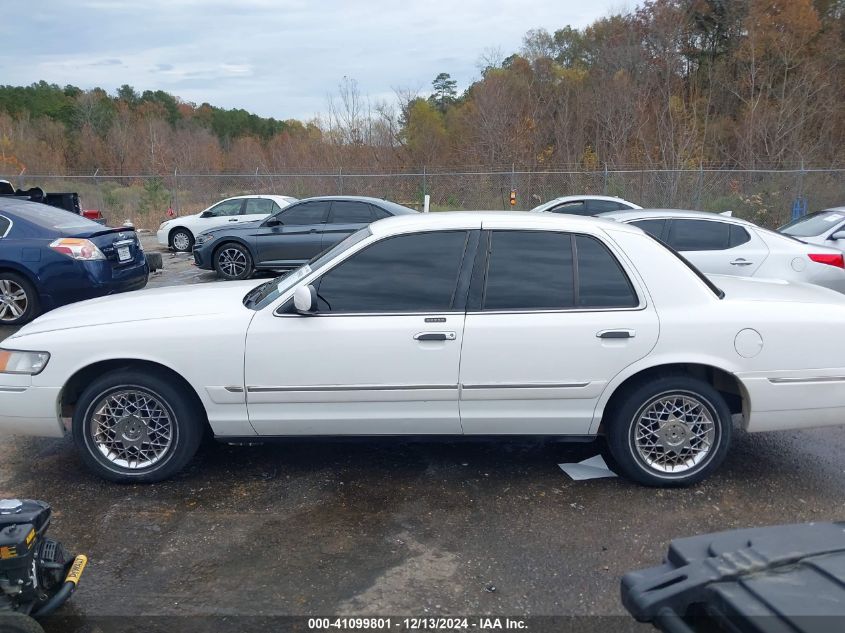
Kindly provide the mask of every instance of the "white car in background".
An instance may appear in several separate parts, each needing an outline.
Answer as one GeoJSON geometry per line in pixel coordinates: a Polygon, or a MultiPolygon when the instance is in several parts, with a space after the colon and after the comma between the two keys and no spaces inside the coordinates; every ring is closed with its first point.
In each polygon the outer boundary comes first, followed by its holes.
{"type": "Polygon", "coordinates": [[[809,243],[832,247],[841,251],[845,251],[845,207],[836,207],[809,214],[799,218],[777,229],[782,233],[809,243]]]}
{"type": "Polygon", "coordinates": [[[845,293],[845,262],[841,251],[801,241],[737,218],[715,213],[678,210],[639,210],[601,214],[602,218],[615,220],[639,227],[679,252],[704,273],[775,279],[816,284],[845,293]]]}
{"type": "Polygon", "coordinates": [[[188,464],[209,429],[220,441],[245,442],[308,436],[553,436],[578,440],[603,436],[621,474],[646,485],[691,485],[715,471],[728,452],[735,414],[748,432],[835,425],[845,423],[845,339],[834,334],[845,321],[845,296],[814,285],[719,276],[708,279],[676,253],[638,228],[620,223],[565,215],[495,212],[407,214],[376,221],[289,274],[258,285],[253,281],[160,288],[82,302],[46,313],[4,341],[0,350],[0,433],[59,437],[71,433],[86,464],[107,480],[149,482],[168,478],[188,464]]]}
{"type": "Polygon", "coordinates": [[[245,195],[225,199],[196,214],[173,218],[162,223],[157,232],[158,243],[179,252],[191,252],[197,235],[207,230],[234,223],[262,220],[299,199],[293,197],[276,195],[245,195]]]}
{"type": "Polygon", "coordinates": [[[641,207],[631,202],[617,197],[596,195],[582,195],[578,196],[565,196],[554,199],[537,206],[530,210],[530,212],[545,212],[576,215],[593,216],[606,212],[621,210],[640,209],[641,207]]]}

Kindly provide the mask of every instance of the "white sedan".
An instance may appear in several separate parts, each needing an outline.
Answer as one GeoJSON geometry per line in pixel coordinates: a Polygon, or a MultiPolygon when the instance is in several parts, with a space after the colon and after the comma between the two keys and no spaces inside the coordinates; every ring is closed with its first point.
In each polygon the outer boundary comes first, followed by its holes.
{"type": "Polygon", "coordinates": [[[265,219],[270,215],[295,202],[297,198],[275,195],[245,195],[225,199],[196,214],[173,218],[162,223],[157,232],[157,242],[178,252],[191,252],[197,235],[210,229],[233,224],[265,219]]]}
{"type": "Polygon", "coordinates": [[[661,209],[653,210],[621,211],[601,214],[600,217],[631,224],[648,232],[678,251],[704,273],[780,279],[797,282],[812,283],[845,293],[845,260],[841,251],[816,244],[810,243],[769,230],[735,217],[705,212],[661,209]]]}
{"type": "Polygon", "coordinates": [[[638,205],[618,197],[599,195],[571,195],[556,198],[541,204],[531,209],[530,212],[544,212],[577,215],[594,216],[601,213],[622,210],[642,209],[638,205]]]}
{"type": "Polygon", "coordinates": [[[157,481],[173,475],[190,461],[208,428],[219,439],[233,442],[297,436],[556,436],[582,440],[603,435],[620,472],[641,484],[661,486],[691,484],[711,474],[726,457],[732,434],[732,415],[750,432],[842,424],[845,420],[845,342],[832,334],[845,322],[845,296],[818,286],[724,276],[709,280],[683,259],[639,228],[611,221],[547,214],[471,212],[399,216],[375,222],[290,274],[262,283],[236,282],[150,290],[87,301],[45,314],[3,342],[0,352],[0,432],[58,437],[71,432],[86,463],[101,476],[116,481],[157,481]]]}

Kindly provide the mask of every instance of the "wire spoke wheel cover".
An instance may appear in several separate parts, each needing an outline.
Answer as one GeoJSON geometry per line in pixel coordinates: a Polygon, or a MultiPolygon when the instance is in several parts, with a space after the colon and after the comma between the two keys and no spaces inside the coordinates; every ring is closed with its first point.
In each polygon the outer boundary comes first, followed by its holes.
{"type": "Polygon", "coordinates": [[[241,275],[247,270],[247,259],[245,254],[238,248],[224,248],[218,255],[218,262],[220,270],[226,275],[232,277],[236,277],[241,275]]]}
{"type": "Polygon", "coordinates": [[[9,279],[0,279],[0,321],[14,321],[20,318],[27,310],[29,302],[25,289],[17,283],[9,279]]]}
{"type": "Polygon", "coordinates": [[[706,400],[695,394],[687,392],[675,392],[658,395],[645,404],[636,415],[631,428],[631,441],[640,460],[652,469],[666,475],[685,474],[704,465],[713,453],[718,440],[719,430],[716,423],[714,409],[706,400]]]}
{"type": "Polygon", "coordinates": [[[101,455],[114,465],[124,469],[137,470],[152,467],[166,457],[174,443],[175,419],[170,409],[161,398],[152,392],[141,388],[125,388],[109,392],[99,399],[91,409],[89,431],[94,445],[101,455]]]}

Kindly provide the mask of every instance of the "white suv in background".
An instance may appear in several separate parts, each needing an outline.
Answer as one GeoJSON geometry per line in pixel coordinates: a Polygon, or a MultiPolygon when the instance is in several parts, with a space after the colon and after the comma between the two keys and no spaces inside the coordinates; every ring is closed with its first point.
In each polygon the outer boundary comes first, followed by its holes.
{"type": "Polygon", "coordinates": [[[642,209],[642,207],[623,199],[617,197],[596,195],[569,196],[559,197],[536,206],[529,212],[545,212],[589,216],[594,216],[604,212],[610,212],[620,210],[642,209]]]}
{"type": "Polygon", "coordinates": [[[173,218],[162,223],[157,232],[158,243],[179,252],[190,252],[199,233],[231,223],[261,220],[298,200],[294,197],[275,195],[247,195],[228,198],[219,202],[197,214],[173,218]]]}
{"type": "Polygon", "coordinates": [[[708,212],[673,210],[639,210],[604,213],[600,217],[634,225],[661,240],[680,253],[704,273],[774,279],[815,284],[845,293],[845,262],[841,251],[805,242],[761,227],[741,219],[708,212]]]}

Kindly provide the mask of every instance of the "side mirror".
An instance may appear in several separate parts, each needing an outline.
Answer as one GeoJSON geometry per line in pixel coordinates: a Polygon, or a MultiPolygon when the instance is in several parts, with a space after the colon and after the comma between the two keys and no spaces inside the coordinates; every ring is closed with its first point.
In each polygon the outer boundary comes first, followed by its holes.
{"type": "Polygon", "coordinates": [[[831,240],[845,240],[845,230],[841,230],[832,234],[829,238],[831,240]]]}
{"type": "Polygon", "coordinates": [[[208,218],[213,217],[213,215],[212,211],[203,211],[205,212],[201,213],[200,218],[208,218]]]}
{"type": "Polygon", "coordinates": [[[297,287],[294,293],[294,307],[296,312],[305,315],[315,314],[317,306],[317,292],[313,285],[306,285],[297,287]]]}
{"type": "Polygon", "coordinates": [[[269,227],[274,227],[282,225],[282,222],[276,218],[274,217],[270,217],[272,218],[267,219],[264,225],[264,226],[269,227]]]}

